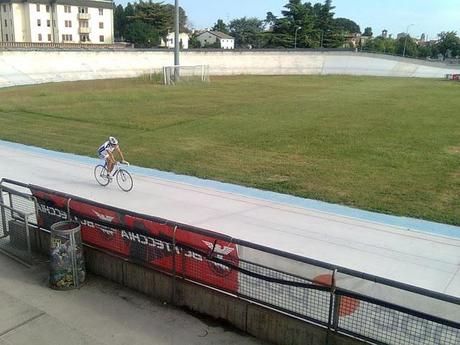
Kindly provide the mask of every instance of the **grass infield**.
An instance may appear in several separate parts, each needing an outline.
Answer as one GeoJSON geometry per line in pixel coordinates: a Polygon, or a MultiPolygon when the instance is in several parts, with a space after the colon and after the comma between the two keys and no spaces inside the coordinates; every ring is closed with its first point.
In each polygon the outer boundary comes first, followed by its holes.
{"type": "Polygon", "coordinates": [[[312,76],[239,76],[214,78],[209,85],[198,84],[169,87],[153,84],[143,79],[76,82],[0,89],[0,139],[34,145],[55,150],[93,156],[98,146],[110,135],[118,136],[128,160],[133,164],[337,203],[380,212],[426,219],[460,225],[460,84],[438,80],[332,76],[328,77],[312,76]]]}

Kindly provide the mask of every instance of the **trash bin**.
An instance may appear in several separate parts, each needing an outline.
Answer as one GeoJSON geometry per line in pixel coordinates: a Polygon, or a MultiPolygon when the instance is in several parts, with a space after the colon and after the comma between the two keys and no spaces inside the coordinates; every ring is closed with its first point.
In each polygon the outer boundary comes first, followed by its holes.
{"type": "Polygon", "coordinates": [[[78,288],[84,283],[86,276],[81,235],[81,227],[78,222],[70,221],[63,221],[53,224],[51,227],[50,265],[50,287],[59,290],[65,290],[78,288]]]}

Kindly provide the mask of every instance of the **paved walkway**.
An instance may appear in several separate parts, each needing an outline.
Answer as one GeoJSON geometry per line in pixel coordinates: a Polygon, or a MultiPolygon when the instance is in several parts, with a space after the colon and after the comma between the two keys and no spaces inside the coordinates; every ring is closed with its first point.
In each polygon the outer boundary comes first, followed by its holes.
{"type": "Polygon", "coordinates": [[[446,225],[406,218],[391,217],[334,205],[251,189],[165,173],[153,170],[131,167],[135,181],[134,191],[127,193],[121,192],[114,183],[105,189],[97,185],[93,176],[93,167],[98,161],[90,158],[53,152],[0,141],[0,176],[34,184],[91,199],[103,203],[224,233],[233,237],[307,257],[454,296],[460,297],[460,228],[446,225]]]}
{"type": "Polygon", "coordinates": [[[53,291],[47,286],[48,272],[46,263],[28,268],[0,254],[0,345],[164,345],[259,345],[264,343],[253,338],[224,329],[217,325],[207,324],[179,309],[154,300],[98,277],[90,275],[87,284],[79,290],[65,291],[53,291]]]}

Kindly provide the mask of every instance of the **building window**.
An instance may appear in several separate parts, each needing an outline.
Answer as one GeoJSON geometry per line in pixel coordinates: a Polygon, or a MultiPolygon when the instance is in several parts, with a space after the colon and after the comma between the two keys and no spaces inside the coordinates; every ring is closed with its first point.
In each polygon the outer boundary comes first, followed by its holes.
{"type": "Polygon", "coordinates": [[[88,21],[80,21],[80,27],[83,28],[88,28],[89,26],[89,25],[88,21]]]}
{"type": "Polygon", "coordinates": [[[51,34],[48,34],[48,41],[51,42],[51,34]]]}
{"type": "Polygon", "coordinates": [[[71,28],[72,26],[72,21],[70,20],[65,20],[65,27],[71,28]]]}
{"type": "Polygon", "coordinates": [[[71,6],[65,5],[64,8],[64,12],[67,13],[71,13],[71,6]]]}
{"type": "Polygon", "coordinates": [[[104,23],[103,22],[99,22],[99,28],[102,29],[104,28],[104,23]]]}
{"type": "Polygon", "coordinates": [[[47,20],[47,27],[50,27],[51,25],[51,21],[49,20],[47,20]]]}
{"type": "Polygon", "coordinates": [[[37,19],[37,26],[39,26],[40,28],[41,24],[41,19],[37,19]]]}
{"type": "Polygon", "coordinates": [[[104,41],[104,36],[102,35],[99,36],[99,41],[103,43],[104,41]]]}
{"type": "Polygon", "coordinates": [[[42,41],[42,34],[38,34],[38,41],[42,41]]]}
{"type": "Polygon", "coordinates": [[[40,12],[40,4],[36,4],[36,11],[39,12],[40,12]]]}
{"type": "Polygon", "coordinates": [[[6,41],[8,42],[9,40],[8,34],[5,34],[6,41]]]}
{"type": "Polygon", "coordinates": [[[72,35],[64,34],[62,36],[62,41],[65,42],[72,41],[72,35]]]}
{"type": "Polygon", "coordinates": [[[3,26],[7,27],[7,20],[5,18],[4,23],[5,25],[3,26]]]}
{"type": "Polygon", "coordinates": [[[86,7],[79,7],[79,13],[83,14],[87,14],[88,12],[88,8],[86,7]]]}
{"type": "Polygon", "coordinates": [[[50,11],[50,6],[48,5],[46,5],[46,12],[49,13],[50,11]]]}
{"type": "Polygon", "coordinates": [[[7,12],[7,6],[5,5],[3,5],[3,12],[7,12]]]}
{"type": "Polygon", "coordinates": [[[100,8],[99,11],[99,15],[103,15],[103,9],[100,8]]]}
{"type": "Polygon", "coordinates": [[[83,42],[90,42],[89,35],[87,34],[83,34],[81,35],[80,36],[80,41],[83,42]]]}

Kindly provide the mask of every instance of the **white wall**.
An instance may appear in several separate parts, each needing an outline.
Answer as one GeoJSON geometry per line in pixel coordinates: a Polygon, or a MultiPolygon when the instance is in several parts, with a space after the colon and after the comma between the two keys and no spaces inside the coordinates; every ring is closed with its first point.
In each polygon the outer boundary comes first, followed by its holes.
{"type": "MultiPolygon", "coordinates": [[[[188,51],[181,52],[181,65],[196,65],[205,64],[210,65],[210,75],[237,75],[242,74],[265,75],[308,75],[312,74],[325,75],[333,74],[405,77],[444,78],[445,74],[460,74],[460,67],[455,68],[447,65],[381,55],[347,52],[313,52],[291,51],[188,51]]],[[[0,51],[0,86],[5,86],[51,82],[78,80],[133,77],[154,71],[160,71],[162,67],[172,65],[174,53],[168,50],[145,51],[130,50],[118,51],[0,51]]]]}
{"type": "MultiPolygon", "coordinates": [[[[173,32],[169,33],[166,39],[166,43],[162,38],[160,45],[162,47],[170,48],[171,49],[175,47],[175,34],[176,33],[173,32]]],[[[179,35],[179,39],[182,44],[182,49],[188,49],[189,47],[189,35],[186,33],[180,33],[179,35]]]]}
{"type": "Polygon", "coordinates": [[[33,3],[25,4],[25,6],[28,6],[28,10],[30,27],[30,42],[39,42],[48,43],[48,35],[52,34],[51,11],[51,7],[49,4],[50,12],[46,12],[46,5],[42,4],[38,4],[40,7],[40,12],[37,11],[37,4],[33,3]],[[41,26],[36,25],[38,20],[42,21],[41,22],[41,26]],[[42,37],[42,41],[39,40],[39,33],[42,37]],[[48,19],[50,22],[50,27],[47,26],[48,19]]]}
{"type": "Polygon", "coordinates": [[[28,25],[29,15],[27,9],[28,3],[17,4],[19,3],[13,3],[13,13],[14,20],[13,18],[14,23],[15,39],[16,42],[21,42],[30,41],[31,37],[30,36],[30,29],[28,25]]]}
{"type": "Polygon", "coordinates": [[[113,30],[113,10],[104,8],[101,16],[98,8],[88,8],[88,12],[91,17],[89,23],[91,29],[90,38],[91,42],[96,44],[100,43],[111,44],[113,43],[113,38],[112,34],[113,30]],[[98,24],[102,22],[104,27],[101,29],[98,24]],[[104,40],[102,43],[100,40],[100,36],[104,36],[104,40]]]}
{"type": "MultiPolygon", "coordinates": [[[[79,29],[80,23],[78,16],[78,6],[70,6],[72,13],[65,13],[64,9],[64,5],[49,5],[50,11],[46,13],[46,4],[40,4],[40,11],[37,11],[37,4],[33,3],[13,3],[10,11],[10,4],[5,4],[7,8],[7,12],[3,12],[3,4],[0,4],[0,13],[2,37],[2,41],[6,41],[6,34],[8,34],[8,41],[13,42],[40,42],[44,43],[53,42],[59,43],[62,42],[62,35],[72,35],[72,43],[80,43],[80,33],[79,29]],[[71,21],[72,27],[65,27],[65,21],[71,21]],[[38,26],[37,20],[41,20],[41,26],[38,26]],[[53,29],[53,18],[56,25],[53,29]],[[51,34],[51,42],[47,39],[51,34]],[[49,19],[50,27],[46,26],[49,19]],[[42,41],[38,40],[41,33],[42,41]],[[4,21],[7,20],[6,28],[4,21]]],[[[113,44],[113,10],[104,8],[101,16],[98,8],[88,7],[88,11],[90,16],[89,23],[91,43],[99,44],[97,43],[113,44]],[[103,28],[98,27],[100,22],[103,22],[103,28]],[[100,36],[103,36],[103,42],[100,41],[100,36]]]]}
{"type": "Polygon", "coordinates": [[[56,5],[56,19],[55,17],[56,22],[58,37],[56,37],[56,43],[63,43],[62,35],[72,35],[72,42],[75,43],[79,42],[80,36],[79,38],[79,33],[78,28],[79,30],[78,11],[78,6],[71,6],[71,12],[66,14],[64,5],[56,5]],[[72,21],[72,27],[65,27],[65,21],[72,21]]]}
{"type": "Polygon", "coordinates": [[[234,49],[234,39],[222,39],[220,40],[221,44],[221,48],[224,49],[234,49]]]}
{"type": "Polygon", "coordinates": [[[7,41],[6,39],[8,36],[8,41],[10,42],[14,40],[14,32],[15,34],[13,19],[13,12],[14,10],[12,5],[7,3],[5,4],[0,4],[0,23],[3,41],[7,41]]]}

